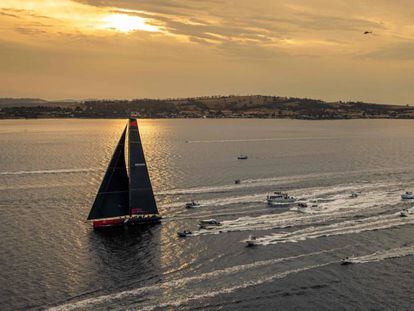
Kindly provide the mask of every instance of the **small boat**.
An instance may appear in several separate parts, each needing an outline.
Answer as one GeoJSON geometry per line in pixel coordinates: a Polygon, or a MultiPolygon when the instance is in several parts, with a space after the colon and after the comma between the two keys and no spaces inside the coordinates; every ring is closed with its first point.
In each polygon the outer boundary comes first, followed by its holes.
{"type": "Polygon", "coordinates": [[[192,232],[188,230],[185,230],[177,233],[178,237],[186,237],[192,234],[192,232]]]}
{"type": "Polygon", "coordinates": [[[240,184],[241,182],[241,180],[239,179],[237,179],[233,182],[236,184],[240,184]]]}
{"type": "Polygon", "coordinates": [[[404,200],[413,200],[414,198],[414,194],[411,192],[407,192],[409,191],[405,192],[402,196],[401,194],[401,199],[404,200]]]}
{"type": "Polygon", "coordinates": [[[222,224],[218,221],[214,219],[208,219],[206,220],[200,220],[199,223],[201,225],[213,225],[218,226],[222,224]]]}
{"type": "Polygon", "coordinates": [[[202,229],[208,229],[212,227],[222,226],[220,225],[222,224],[218,221],[214,219],[209,219],[205,220],[200,220],[199,223],[199,228],[202,229]]]}
{"type": "Polygon", "coordinates": [[[247,160],[248,158],[248,156],[246,155],[240,155],[236,158],[239,160],[247,160]]]}
{"type": "Polygon", "coordinates": [[[358,197],[358,193],[354,192],[352,194],[351,192],[350,198],[357,198],[358,197]]]}
{"type": "Polygon", "coordinates": [[[267,203],[271,206],[279,206],[281,207],[292,204],[296,202],[296,198],[293,197],[288,195],[287,193],[278,192],[274,192],[272,195],[268,195],[266,199],[267,203]]]}
{"type": "Polygon", "coordinates": [[[347,257],[341,260],[341,265],[349,265],[354,264],[354,263],[351,258],[347,257]]]}
{"type": "Polygon", "coordinates": [[[405,209],[400,212],[400,217],[407,217],[411,214],[410,213],[408,209],[405,209]]]}
{"type": "Polygon", "coordinates": [[[255,246],[257,245],[257,241],[255,236],[249,235],[249,238],[244,242],[246,242],[246,246],[249,247],[255,246]]]}
{"type": "Polygon", "coordinates": [[[194,200],[188,203],[186,203],[185,208],[189,209],[197,207],[201,206],[200,205],[200,204],[196,202],[194,200]]]}
{"type": "Polygon", "coordinates": [[[305,203],[301,203],[303,202],[299,203],[298,204],[298,208],[306,208],[309,206],[305,203]]]}

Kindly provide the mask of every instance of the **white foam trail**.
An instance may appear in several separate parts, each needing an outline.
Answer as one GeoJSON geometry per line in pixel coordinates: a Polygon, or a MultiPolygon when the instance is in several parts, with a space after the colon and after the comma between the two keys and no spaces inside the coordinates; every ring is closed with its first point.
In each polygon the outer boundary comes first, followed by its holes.
{"type": "Polygon", "coordinates": [[[198,275],[175,280],[168,281],[163,283],[145,287],[138,288],[121,292],[90,298],[75,302],[65,304],[55,307],[50,308],[51,311],[72,310],[82,308],[91,307],[98,304],[126,298],[127,297],[136,296],[145,293],[162,289],[173,288],[185,285],[191,282],[195,282],[217,278],[221,278],[223,276],[242,272],[247,270],[292,260],[333,252],[339,250],[338,248],[336,249],[324,250],[300,255],[254,262],[253,263],[240,265],[205,273],[198,275]]]}
{"type": "Polygon", "coordinates": [[[397,258],[413,255],[414,255],[414,247],[412,246],[408,246],[404,247],[396,248],[393,249],[376,252],[375,253],[363,256],[355,257],[350,257],[349,260],[353,263],[367,263],[380,261],[388,259],[397,258]]]}
{"type": "Polygon", "coordinates": [[[36,174],[52,174],[73,173],[90,172],[97,171],[101,171],[104,169],[100,168],[79,168],[77,169],[64,169],[46,170],[42,170],[22,171],[12,171],[0,172],[0,175],[17,175],[36,174]]]}
{"type": "Polygon", "coordinates": [[[262,230],[278,229],[298,226],[302,226],[320,224],[336,221],[340,219],[358,216],[369,216],[374,213],[383,212],[383,207],[391,208],[393,206],[401,204],[398,197],[382,192],[370,192],[367,194],[361,195],[355,199],[349,198],[349,193],[333,196],[333,200],[327,203],[319,204],[318,209],[310,208],[306,208],[304,213],[298,213],[295,209],[280,213],[260,215],[261,216],[246,216],[231,220],[222,221],[222,226],[211,228],[207,230],[192,231],[194,236],[208,234],[218,234],[222,232],[262,230]]]}
{"type": "Polygon", "coordinates": [[[215,140],[197,140],[185,141],[188,143],[223,143],[242,142],[256,142],[277,141],[293,141],[314,140],[323,140],[338,139],[338,137],[291,137],[293,138],[286,137],[283,137],[279,138],[264,138],[242,139],[237,139],[215,140]]]}
{"type": "Polygon", "coordinates": [[[253,280],[242,283],[242,284],[220,289],[215,291],[210,291],[206,293],[196,295],[192,295],[186,298],[182,299],[178,299],[171,301],[154,305],[151,305],[142,307],[142,310],[153,310],[159,308],[164,308],[170,306],[174,307],[178,307],[191,301],[212,298],[219,295],[225,294],[229,294],[238,290],[259,285],[273,281],[277,279],[281,279],[286,277],[290,275],[310,270],[324,267],[337,262],[336,261],[332,261],[327,263],[312,265],[286,271],[279,273],[257,280],[253,280]]]}
{"type": "Polygon", "coordinates": [[[357,176],[368,173],[387,173],[391,172],[396,173],[407,173],[407,171],[413,170],[414,166],[410,166],[412,167],[396,168],[371,169],[340,172],[314,173],[302,175],[285,176],[266,178],[242,180],[242,183],[237,185],[233,184],[229,184],[213,186],[205,186],[190,188],[173,189],[157,192],[158,195],[177,195],[209,193],[217,193],[240,189],[264,186],[281,185],[297,182],[345,176],[357,176]]]}
{"type": "MultiPolygon", "coordinates": [[[[372,189],[376,189],[376,192],[370,192],[371,201],[379,201],[378,198],[381,197],[381,203],[383,203],[382,199],[386,199],[389,195],[391,188],[395,191],[401,190],[401,183],[397,182],[393,183],[389,182],[388,183],[358,184],[351,184],[339,185],[332,187],[322,187],[299,189],[294,189],[288,192],[298,198],[307,198],[308,201],[315,201],[319,204],[319,201],[336,201],[330,205],[341,206],[348,206],[353,203],[361,204],[361,199],[363,198],[367,199],[368,195],[364,194],[372,189]],[[354,199],[350,200],[349,195],[352,192],[357,190],[365,193],[358,199],[354,199]],[[341,202],[337,201],[339,199],[343,200],[341,202]],[[379,191],[383,189],[387,191],[379,191]]],[[[203,200],[199,200],[200,207],[219,206],[224,206],[234,204],[241,204],[265,202],[265,199],[269,192],[265,192],[248,195],[227,196],[218,198],[203,200]]],[[[161,205],[162,208],[167,209],[180,207],[184,206],[186,202],[182,201],[161,205]]]]}
{"type": "Polygon", "coordinates": [[[399,217],[398,212],[397,214],[385,215],[365,218],[357,220],[353,220],[330,224],[330,225],[314,227],[309,227],[304,229],[291,232],[280,233],[276,233],[266,236],[257,239],[257,244],[262,245],[267,245],[302,241],[310,239],[348,234],[360,233],[362,232],[387,229],[401,226],[414,224],[414,216],[410,216],[406,218],[399,217]]]}

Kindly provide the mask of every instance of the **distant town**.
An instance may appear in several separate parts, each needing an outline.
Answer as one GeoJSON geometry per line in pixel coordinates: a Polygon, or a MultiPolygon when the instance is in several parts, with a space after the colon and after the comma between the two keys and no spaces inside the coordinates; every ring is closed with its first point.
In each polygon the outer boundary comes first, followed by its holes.
{"type": "Polygon", "coordinates": [[[393,119],[414,119],[414,107],[408,106],[388,105],[359,102],[327,102],[313,99],[255,95],[249,96],[217,96],[186,98],[156,99],[114,100],[58,101],[48,101],[40,99],[0,98],[0,119],[33,118],[126,118],[132,116],[140,118],[276,118],[302,119],[311,120],[334,119],[388,118],[393,119]]]}

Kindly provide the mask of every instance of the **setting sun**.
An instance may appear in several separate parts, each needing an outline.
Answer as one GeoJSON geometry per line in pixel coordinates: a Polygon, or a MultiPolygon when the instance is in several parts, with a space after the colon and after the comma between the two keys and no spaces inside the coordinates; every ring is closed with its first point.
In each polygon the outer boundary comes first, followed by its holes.
{"type": "Polygon", "coordinates": [[[104,24],[102,28],[109,29],[113,29],[122,32],[127,32],[134,31],[138,30],[151,32],[155,32],[159,31],[159,28],[155,26],[147,24],[145,19],[137,16],[132,16],[125,14],[113,14],[111,15],[105,16],[102,20],[104,24]]]}

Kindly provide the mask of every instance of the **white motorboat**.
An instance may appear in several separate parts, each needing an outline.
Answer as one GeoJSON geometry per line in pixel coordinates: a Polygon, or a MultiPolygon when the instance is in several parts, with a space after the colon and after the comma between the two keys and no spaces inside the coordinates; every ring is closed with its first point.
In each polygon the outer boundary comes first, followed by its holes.
{"type": "Polygon", "coordinates": [[[244,242],[246,242],[246,246],[249,247],[255,246],[257,245],[257,241],[255,236],[249,235],[249,238],[244,242]]]}
{"type": "Polygon", "coordinates": [[[285,206],[290,205],[296,202],[296,198],[293,197],[288,195],[287,193],[278,192],[274,192],[273,194],[267,196],[266,200],[269,206],[285,206]]]}
{"type": "Polygon", "coordinates": [[[405,209],[400,212],[400,217],[407,217],[411,214],[410,213],[408,209],[405,209]]]}
{"type": "Polygon", "coordinates": [[[404,200],[414,200],[414,196],[413,192],[407,192],[409,191],[405,192],[402,196],[401,194],[401,199],[404,200]]]}
{"type": "Polygon", "coordinates": [[[239,160],[247,160],[248,158],[248,156],[246,155],[240,155],[236,158],[239,160]]]}
{"type": "Polygon", "coordinates": [[[191,202],[187,203],[186,202],[185,208],[189,209],[193,208],[201,206],[200,205],[200,204],[194,201],[191,202]]]}

